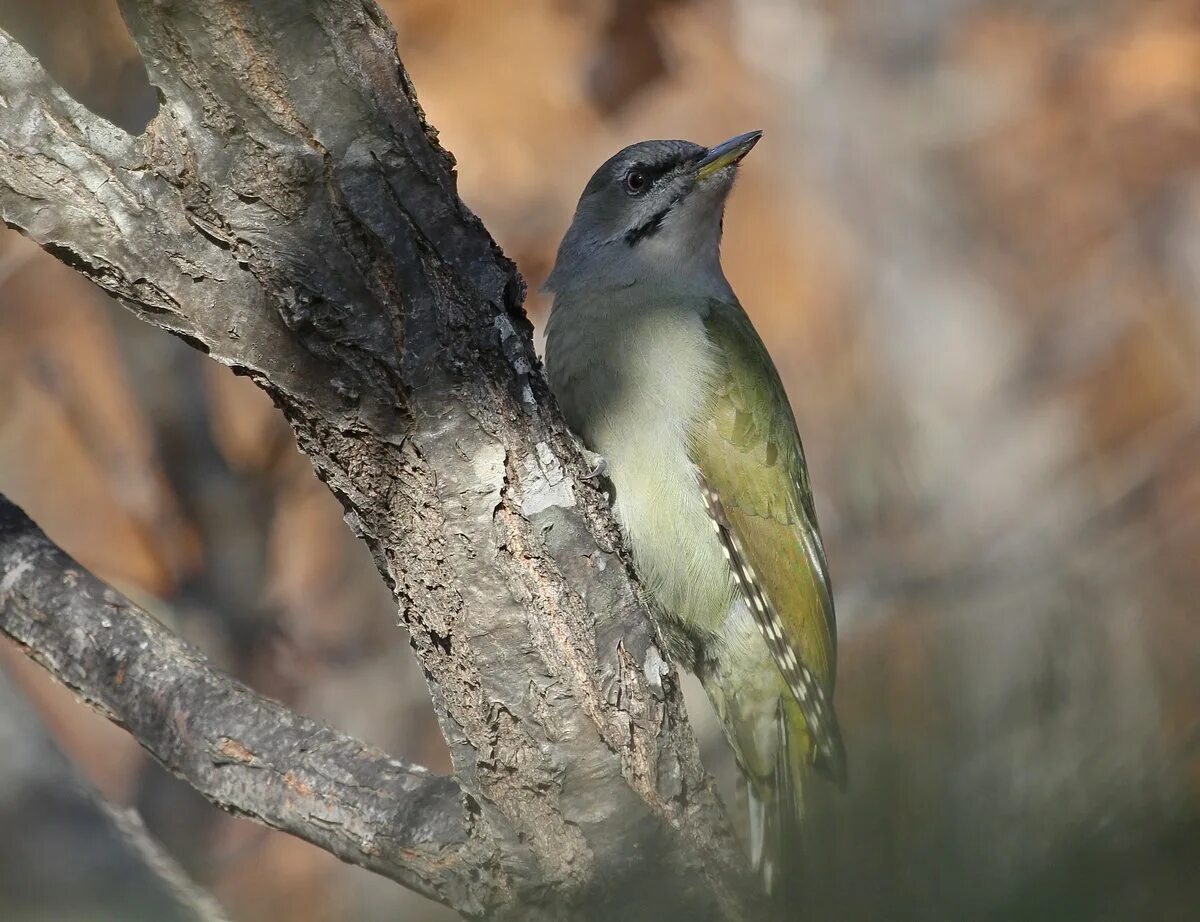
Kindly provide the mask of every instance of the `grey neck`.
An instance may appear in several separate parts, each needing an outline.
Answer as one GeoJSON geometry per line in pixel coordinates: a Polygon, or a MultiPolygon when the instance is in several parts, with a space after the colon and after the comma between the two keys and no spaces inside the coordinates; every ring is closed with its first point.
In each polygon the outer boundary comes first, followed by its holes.
{"type": "Polygon", "coordinates": [[[556,293],[556,303],[618,290],[634,288],[650,297],[664,295],[732,300],[734,296],[720,264],[721,217],[723,199],[696,194],[665,214],[653,231],[630,241],[625,235],[606,236],[577,217],[560,246],[554,269],[546,283],[545,288],[556,293]]]}

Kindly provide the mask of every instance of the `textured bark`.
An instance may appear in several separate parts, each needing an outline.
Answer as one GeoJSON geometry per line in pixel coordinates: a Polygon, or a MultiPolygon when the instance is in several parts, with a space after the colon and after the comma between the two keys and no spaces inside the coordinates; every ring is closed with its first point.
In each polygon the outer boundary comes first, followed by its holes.
{"type": "Polygon", "coordinates": [[[453,781],[391,758],[382,752],[296,714],[213,669],[203,657],[138,606],[97,580],[52,543],[18,508],[0,496],[0,630],[92,707],[133,734],[155,759],[221,807],[297,835],[350,862],[380,871],[412,888],[445,901],[470,905],[469,872],[481,856],[471,854],[460,793],[453,781]]]}
{"type": "MultiPolygon", "coordinates": [[[[257,3],[127,0],[121,5],[160,95],[160,111],[142,136],[128,135],[73,102],[15,42],[0,34],[0,207],[4,220],[86,275],[144,319],[173,332],[265,388],[290,420],[299,443],[370,549],[400,605],[451,751],[462,808],[453,818],[467,840],[455,847],[475,862],[468,882],[451,868],[442,879],[411,867],[409,854],[367,855],[345,843],[329,850],[439,896],[466,914],[527,919],[617,915],[726,919],[763,918],[763,911],[698,757],[672,671],[664,665],[601,495],[582,481],[579,456],[547,394],[521,306],[524,284],[456,192],[452,158],[439,147],[396,55],[393,32],[372,0],[263,0],[257,3]]],[[[97,701],[96,673],[83,671],[73,686],[97,701]]],[[[266,724],[299,720],[277,708],[266,724]]],[[[280,750],[269,764],[295,769],[280,750]]],[[[93,668],[115,664],[94,650],[93,668]]],[[[220,697],[199,702],[204,708],[228,705],[220,697]]],[[[81,656],[98,635],[68,651],[81,656]]],[[[315,842],[312,829],[284,826],[315,842]]],[[[46,663],[61,676],[71,663],[46,663]]],[[[184,657],[177,641],[159,642],[184,657]]]]}

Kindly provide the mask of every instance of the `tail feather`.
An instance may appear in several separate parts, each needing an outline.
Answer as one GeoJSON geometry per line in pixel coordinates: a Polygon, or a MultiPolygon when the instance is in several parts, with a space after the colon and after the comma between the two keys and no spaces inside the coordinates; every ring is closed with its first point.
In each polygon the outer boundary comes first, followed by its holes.
{"type": "Polygon", "coordinates": [[[801,873],[803,802],[803,783],[807,768],[807,736],[795,726],[795,715],[789,713],[788,702],[780,701],[776,720],[778,740],[772,776],[758,783],[749,782],[746,793],[751,863],[763,880],[765,888],[777,905],[789,912],[798,912],[802,886],[801,873]]]}
{"type": "Polygon", "coordinates": [[[750,855],[752,866],[757,869],[763,865],[766,828],[766,803],[757,796],[751,788],[747,787],[746,794],[750,851],[750,855]]]}

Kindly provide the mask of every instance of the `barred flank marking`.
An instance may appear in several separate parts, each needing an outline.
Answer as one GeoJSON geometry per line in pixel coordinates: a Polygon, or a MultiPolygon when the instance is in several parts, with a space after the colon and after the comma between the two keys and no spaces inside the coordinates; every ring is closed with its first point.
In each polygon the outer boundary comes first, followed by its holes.
{"type": "Polygon", "coordinates": [[[831,760],[835,758],[836,744],[830,732],[829,706],[822,687],[788,641],[785,626],[766,593],[726,515],[719,496],[701,476],[700,481],[708,512],[717,530],[726,559],[730,562],[734,575],[778,667],[794,696],[799,703],[816,749],[831,760]]]}

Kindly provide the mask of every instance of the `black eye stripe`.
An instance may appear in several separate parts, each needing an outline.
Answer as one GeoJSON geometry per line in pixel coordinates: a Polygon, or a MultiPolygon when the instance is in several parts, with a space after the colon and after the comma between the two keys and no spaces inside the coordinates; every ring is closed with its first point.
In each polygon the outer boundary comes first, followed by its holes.
{"type": "Polygon", "coordinates": [[[657,233],[670,210],[671,205],[653,215],[639,227],[633,228],[625,233],[624,238],[627,245],[633,247],[641,241],[657,233]]]}
{"type": "Polygon", "coordinates": [[[619,173],[622,183],[626,177],[635,172],[642,174],[645,178],[647,187],[653,186],[667,174],[680,165],[680,161],[673,160],[667,163],[651,164],[636,162],[628,165],[619,173]]]}

